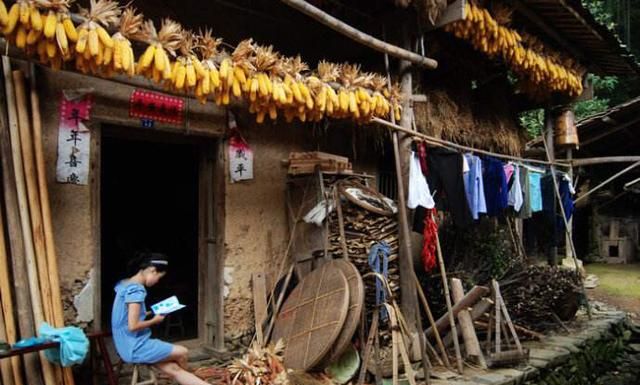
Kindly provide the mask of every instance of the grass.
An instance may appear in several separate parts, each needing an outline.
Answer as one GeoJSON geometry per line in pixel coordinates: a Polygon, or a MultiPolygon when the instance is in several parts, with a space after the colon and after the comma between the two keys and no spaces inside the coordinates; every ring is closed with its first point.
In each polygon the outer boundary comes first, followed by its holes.
{"type": "Polygon", "coordinates": [[[611,295],[635,298],[640,300],[640,264],[602,264],[598,263],[596,264],[589,264],[585,266],[586,270],[588,274],[595,274],[599,279],[599,288],[611,295]]]}

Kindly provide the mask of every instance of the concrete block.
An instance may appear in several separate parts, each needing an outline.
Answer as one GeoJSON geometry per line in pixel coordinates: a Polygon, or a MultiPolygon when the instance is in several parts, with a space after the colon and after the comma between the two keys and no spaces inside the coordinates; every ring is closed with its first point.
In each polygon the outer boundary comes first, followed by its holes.
{"type": "Polygon", "coordinates": [[[512,380],[494,370],[487,373],[475,376],[470,379],[475,383],[490,385],[512,385],[514,384],[512,380]]]}
{"type": "Polygon", "coordinates": [[[560,365],[568,361],[571,354],[569,350],[562,348],[556,348],[549,346],[543,349],[541,348],[530,348],[530,358],[532,359],[543,360],[548,361],[551,366],[555,366],[560,365]]]}
{"type": "Polygon", "coordinates": [[[538,359],[531,358],[530,360],[529,358],[529,364],[534,367],[538,369],[543,369],[550,365],[549,361],[538,359]]]}
{"type": "Polygon", "coordinates": [[[514,385],[518,385],[522,383],[524,380],[525,374],[523,371],[511,368],[501,368],[503,369],[498,369],[494,371],[496,373],[504,376],[511,381],[510,383],[514,385]]]}

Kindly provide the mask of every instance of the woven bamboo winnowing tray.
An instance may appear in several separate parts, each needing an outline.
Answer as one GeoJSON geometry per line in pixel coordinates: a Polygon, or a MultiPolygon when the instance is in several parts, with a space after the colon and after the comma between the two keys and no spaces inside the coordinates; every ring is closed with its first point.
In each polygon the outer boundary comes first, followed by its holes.
{"type": "Polygon", "coordinates": [[[307,275],[294,289],[283,305],[282,309],[276,319],[272,338],[274,342],[283,339],[285,344],[284,363],[287,368],[307,371],[318,365],[334,345],[344,325],[349,307],[349,284],[343,272],[334,264],[325,264],[307,275]]]}

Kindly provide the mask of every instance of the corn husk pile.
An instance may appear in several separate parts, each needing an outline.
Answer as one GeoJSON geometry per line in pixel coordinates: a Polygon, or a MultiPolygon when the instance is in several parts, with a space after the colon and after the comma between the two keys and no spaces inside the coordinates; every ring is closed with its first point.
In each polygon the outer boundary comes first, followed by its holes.
{"type": "Polygon", "coordinates": [[[291,385],[288,376],[283,364],[284,343],[281,340],[264,348],[259,347],[257,344],[253,345],[243,357],[235,360],[228,367],[231,377],[231,384],[240,385],[291,385]]]}
{"type": "Polygon", "coordinates": [[[72,61],[78,71],[108,78],[119,74],[140,75],[172,91],[193,95],[205,104],[209,99],[219,105],[228,105],[234,99],[246,102],[258,123],[283,118],[287,121],[319,121],[325,118],[350,119],[363,124],[375,117],[390,119],[393,114],[398,121],[401,114],[400,90],[397,86],[389,88],[385,77],[361,71],[356,65],[320,62],[317,68],[312,69],[299,57],[287,57],[279,53],[271,46],[261,46],[250,39],[243,41],[230,53],[220,50],[221,41],[208,28],[198,33],[186,30],[178,23],[168,18],[163,19],[158,29],[152,20],[146,20],[130,6],[123,8],[116,0],[91,0],[88,9],[79,8],[80,25],[74,25],[69,9],[74,0],[19,0],[7,10],[4,2],[0,0],[0,26],[8,42],[23,50],[28,56],[37,55],[41,63],[56,69],[64,68],[66,62],[72,61]],[[145,45],[142,53],[136,61],[132,44],[133,40],[145,45]]]}
{"type": "Polygon", "coordinates": [[[502,295],[514,322],[534,330],[540,331],[559,326],[555,316],[565,321],[572,319],[579,306],[580,283],[575,271],[551,266],[530,266],[503,279],[500,284],[502,295]]]}
{"type": "Polygon", "coordinates": [[[509,19],[504,14],[509,12],[499,11],[503,14],[496,18],[486,9],[472,3],[466,3],[466,19],[445,25],[444,29],[458,38],[468,41],[475,49],[484,53],[491,58],[499,58],[503,60],[520,80],[519,86],[523,92],[537,99],[543,99],[554,93],[559,93],[574,97],[580,95],[583,89],[581,79],[586,70],[570,59],[563,59],[558,55],[549,55],[547,50],[540,51],[528,46],[522,35],[516,31],[499,23],[509,19]]]}

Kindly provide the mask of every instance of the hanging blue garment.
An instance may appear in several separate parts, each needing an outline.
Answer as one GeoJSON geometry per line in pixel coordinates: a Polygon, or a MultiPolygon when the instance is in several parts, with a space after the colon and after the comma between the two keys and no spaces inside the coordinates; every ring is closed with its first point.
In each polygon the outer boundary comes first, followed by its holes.
{"type": "Polygon", "coordinates": [[[543,204],[542,195],[541,182],[542,174],[538,172],[534,171],[530,171],[528,175],[529,179],[529,190],[530,194],[529,197],[531,212],[539,212],[543,210],[543,204]]]}
{"type": "Polygon", "coordinates": [[[479,157],[471,154],[464,154],[465,157],[469,166],[469,170],[464,173],[465,190],[471,214],[474,220],[478,219],[480,213],[487,213],[486,200],[484,190],[484,182],[482,172],[482,163],[479,157]]]}
{"type": "MultiPolygon", "coordinates": [[[[560,178],[559,185],[559,190],[561,198],[562,204],[566,217],[567,222],[570,220],[574,211],[574,203],[573,201],[570,182],[563,178],[560,178]]],[[[560,228],[564,229],[564,221],[560,217],[560,228]]]]}
{"type": "Polygon", "coordinates": [[[486,201],[487,214],[490,216],[497,216],[502,214],[503,210],[507,208],[508,204],[508,187],[503,162],[497,159],[490,157],[485,157],[482,162],[483,164],[484,190],[486,201]]]}
{"type": "Polygon", "coordinates": [[[40,336],[48,340],[59,342],[59,347],[45,350],[45,355],[48,360],[54,363],[59,364],[64,367],[69,367],[76,364],[80,364],[84,361],[89,349],[89,341],[82,329],[75,327],[54,328],[46,323],[42,323],[39,329],[40,336]]]}
{"type": "MultiPolygon", "coordinates": [[[[369,265],[373,271],[382,275],[386,278],[388,278],[388,263],[390,252],[390,247],[386,242],[382,241],[373,245],[369,252],[368,259],[369,265]]],[[[386,292],[382,282],[376,278],[376,304],[380,309],[380,316],[381,320],[386,320],[388,315],[385,307],[380,305],[386,302],[386,292]]]]}

